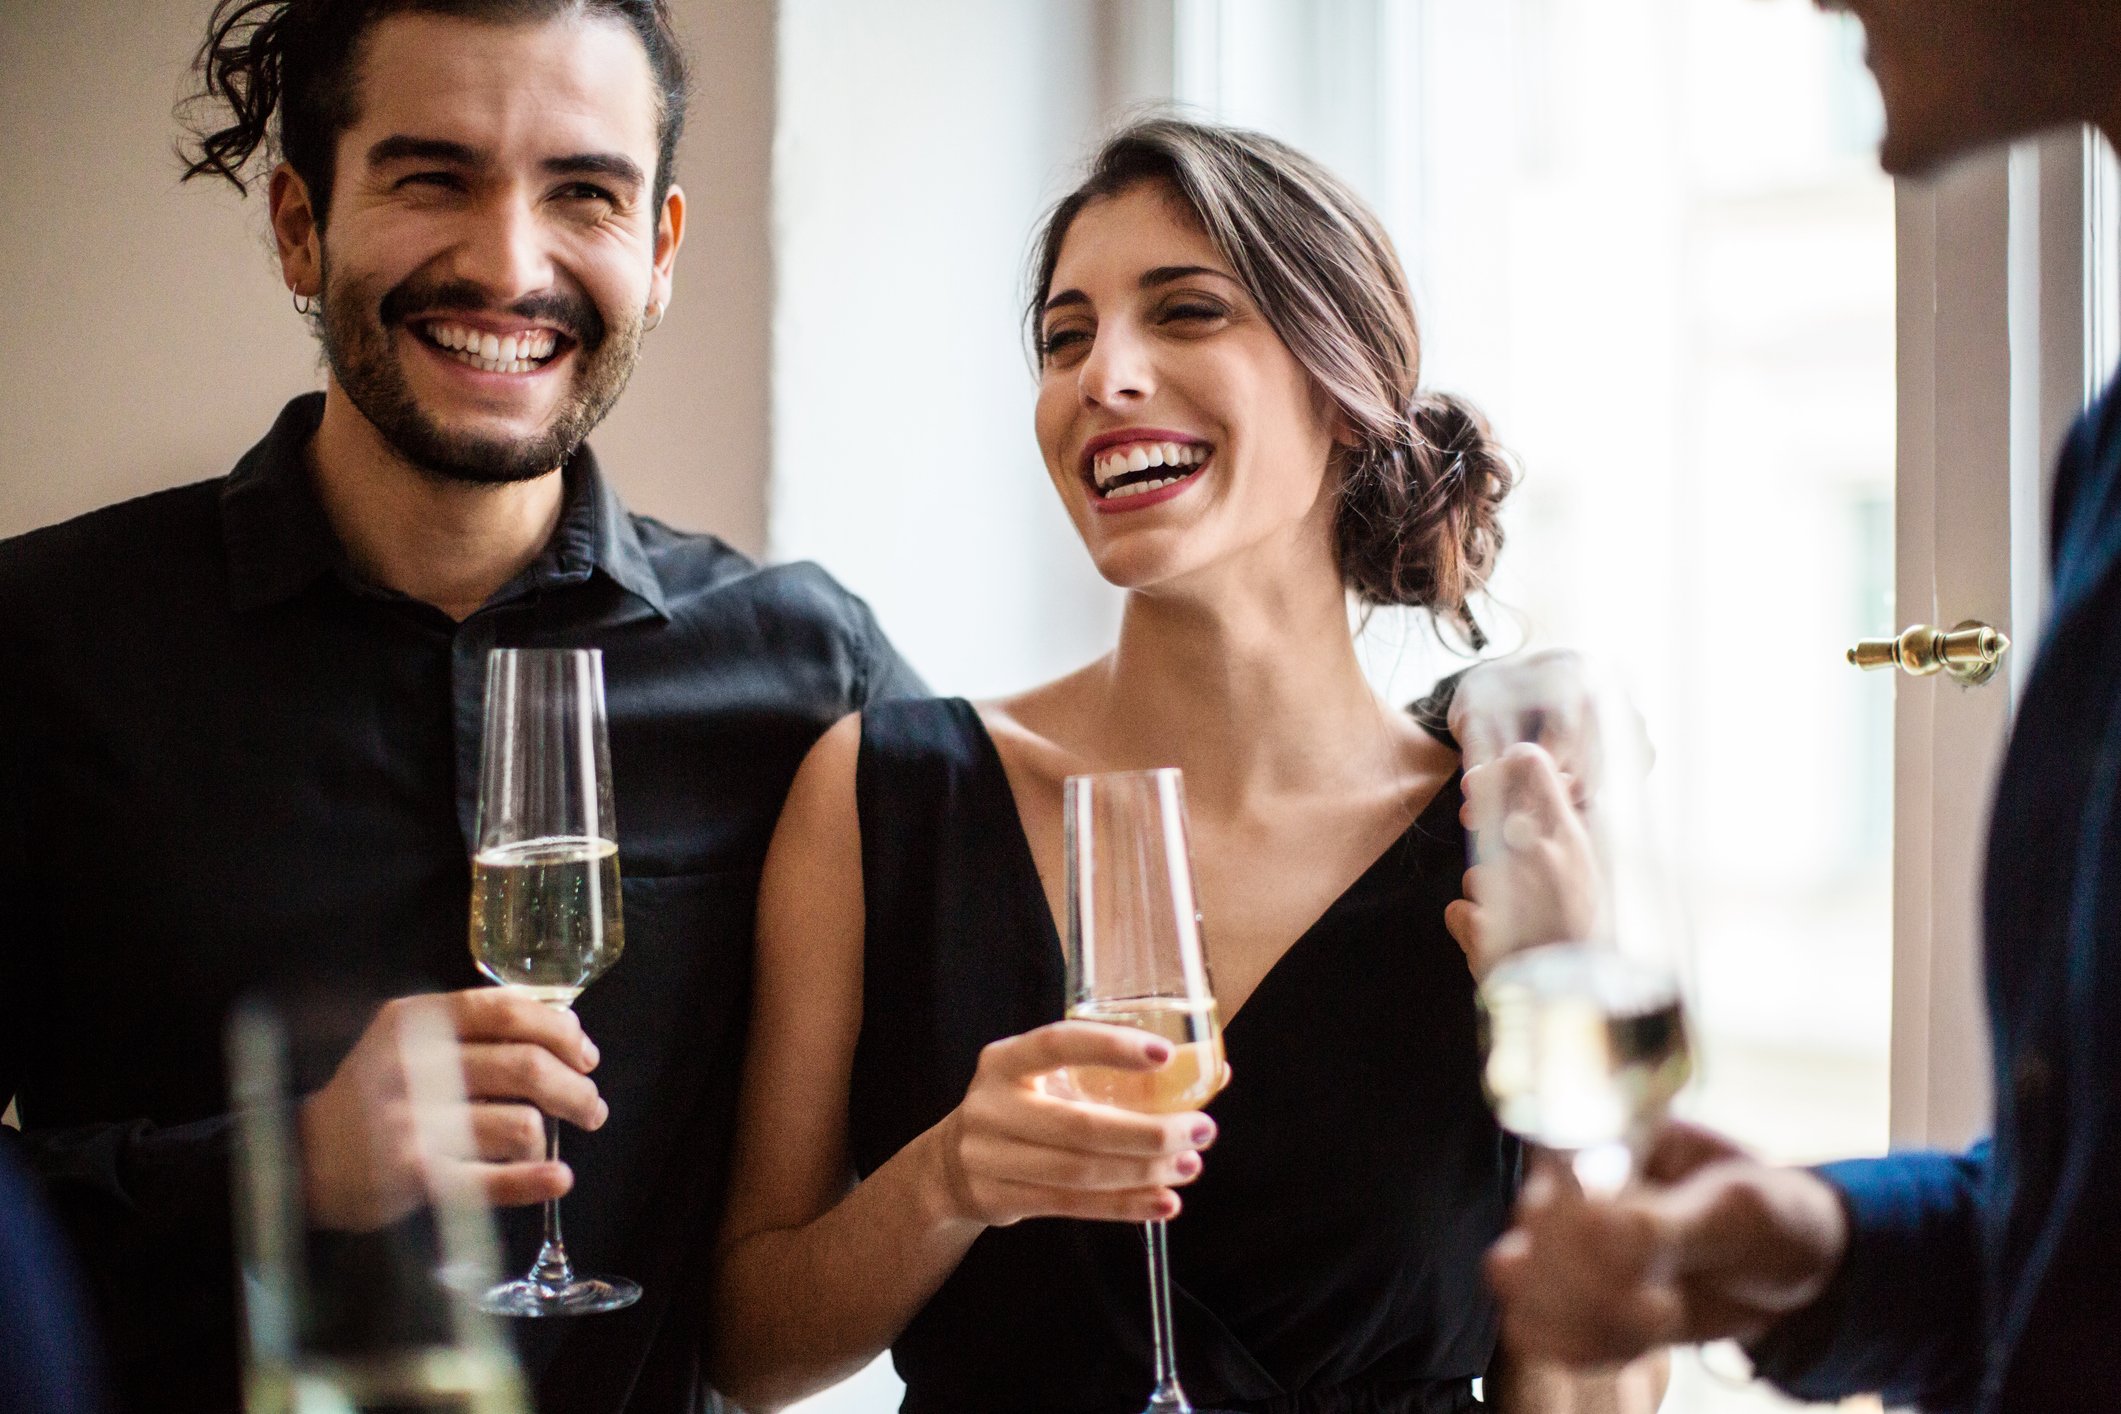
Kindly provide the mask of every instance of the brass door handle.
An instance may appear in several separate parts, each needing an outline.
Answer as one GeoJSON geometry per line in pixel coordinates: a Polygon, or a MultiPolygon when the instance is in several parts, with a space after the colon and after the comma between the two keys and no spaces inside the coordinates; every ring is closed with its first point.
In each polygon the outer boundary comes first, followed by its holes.
{"type": "Polygon", "coordinates": [[[1969,619],[1948,632],[1921,624],[1909,628],[1896,639],[1864,639],[1847,652],[1847,662],[1865,670],[1888,669],[1897,665],[1911,676],[1929,676],[1941,671],[1963,684],[1978,685],[1992,678],[2011,640],[1988,625],[1969,619]]]}

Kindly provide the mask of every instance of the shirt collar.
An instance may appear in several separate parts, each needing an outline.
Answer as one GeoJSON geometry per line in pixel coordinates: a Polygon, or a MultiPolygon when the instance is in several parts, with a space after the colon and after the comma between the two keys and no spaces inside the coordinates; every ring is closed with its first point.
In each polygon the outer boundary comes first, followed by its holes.
{"type": "MultiPolygon", "coordinates": [[[[244,455],[223,485],[221,503],[232,606],[240,612],[288,600],[327,574],[345,571],[345,555],[311,483],[305,452],[323,416],[324,394],[311,392],[288,403],[265,438],[244,455]]],[[[539,558],[496,597],[509,597],[523,590],[579,584],[599,572],[665,618],[669,617],[665,592],[641,543],[634,520],[598,468],[593,452],[583,445],[565,467],[565,500],[554,534],[539,558]]]]}

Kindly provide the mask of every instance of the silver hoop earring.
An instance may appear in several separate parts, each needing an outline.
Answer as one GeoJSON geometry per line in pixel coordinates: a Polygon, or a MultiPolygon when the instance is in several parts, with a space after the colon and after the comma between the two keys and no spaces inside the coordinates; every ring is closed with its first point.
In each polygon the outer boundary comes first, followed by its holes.
{"type": "Polygon", "coordinates": [[[317,297],[296,293],[290,290],[293,306],[298,314],[307,317],[314,313],[320,306],[321,300],[317,297]]]}
{"type": "Polygon", "coordinates": [[[650,311],[654,322],[645,324],[643,328],[643,333],[652,332],[659,328],[666,316],[667,310],[667,305],[655,305],[650,311]]]}

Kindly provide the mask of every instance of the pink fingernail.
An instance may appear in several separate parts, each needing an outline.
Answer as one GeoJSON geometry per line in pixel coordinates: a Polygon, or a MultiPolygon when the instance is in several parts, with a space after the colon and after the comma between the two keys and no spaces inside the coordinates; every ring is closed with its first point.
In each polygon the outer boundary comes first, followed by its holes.
{"type": "Polygon", "coordinates": [[[600,1053],[594,1042],[585,1037],[582,1046],[581,1054],[584,1062],[588,1067],[593,1068],[599,1063],[600,1053]]]}
{"type": "Polygon", "coordinates": [[[1176,1171],[1183,1177],[1193,1177],[1199,1173],[1203,1163],[1197,1154],[1188,1152],[1179,1156],[1175,1164],[1176,1171]]]}
{"type": "Polygon", "coordinates": [[[1160,1041],[1152,1041],[1145,1047],[1145,1053],[1150,1061],[1160,1064],[1167,1062],[1171,1058],[1172,1052],[1168,1044],[1160,1041]]]}
{"type": "Polygon", "coordinates": [[[1212,1121],[1204,1121],[1193,1129],[1191,1136],[1193,1144],[1197,1147],[1202,1147],[1212,1142],[1216,1135],[1217,1131],[1212,1121]]]}

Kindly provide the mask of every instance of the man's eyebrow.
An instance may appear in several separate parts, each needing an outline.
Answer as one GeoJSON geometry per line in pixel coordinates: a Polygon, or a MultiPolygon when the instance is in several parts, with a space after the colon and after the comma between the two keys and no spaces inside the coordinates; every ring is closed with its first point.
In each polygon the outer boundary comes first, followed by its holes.
{"type": "Polygon", "coordinates": [[[636,162],[620,154],[591,152],[548,158],[541,163],[543,170],[555,175],[578,176],[598,175],[636,188],[645,185],[645,174],[636,162]]]}
{"type": "Polygon", "coordinates": [[[459,166],[477,166],[482,159],[482,154],[471,146],[450,140],[394,134],[379,140],[368,149],[367,160],[372,165],[411,160],[439,162],[459,166]]]}

